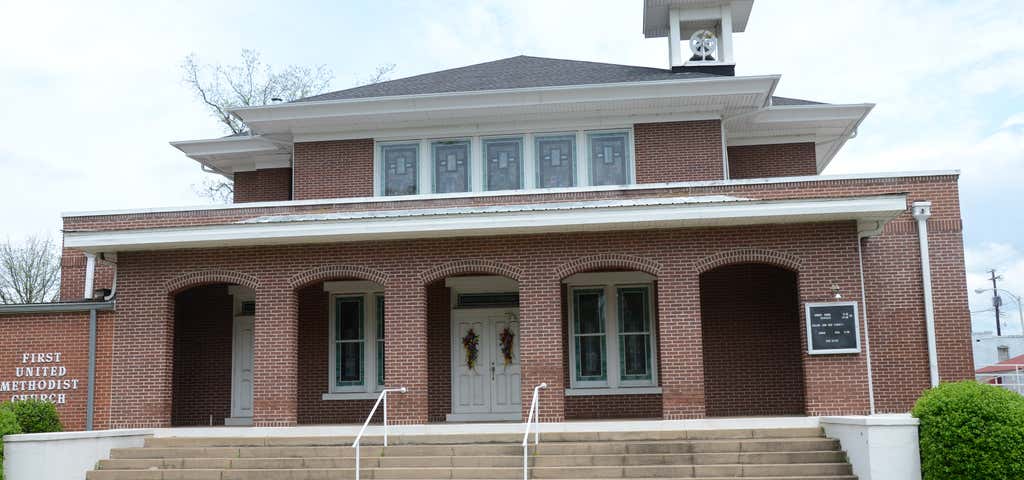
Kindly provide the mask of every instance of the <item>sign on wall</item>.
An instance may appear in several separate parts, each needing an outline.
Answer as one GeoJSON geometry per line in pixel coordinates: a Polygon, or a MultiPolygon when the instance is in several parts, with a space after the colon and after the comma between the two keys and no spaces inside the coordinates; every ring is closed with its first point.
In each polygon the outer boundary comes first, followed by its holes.
{"type": "Polygon", "coordinates": [[[825,303],[806,303],[805,308],[808,354],[834,354],[857,353],[861,351],[860,347],[858,315],[856,302],[829,302],[825,303]]]}
{"type": "Polygon", "coordinates": [[[68,370],[62,361],[62,352],[46,352],[42,353],[24,353],[19,356],[13,379],[0,379],[0,401],[8,399],[15,401],[33,399],[39,399],[62,405],[67,402],[69,394],[78,389],[79,385],[79,378],[68,378],[68,370]]]}

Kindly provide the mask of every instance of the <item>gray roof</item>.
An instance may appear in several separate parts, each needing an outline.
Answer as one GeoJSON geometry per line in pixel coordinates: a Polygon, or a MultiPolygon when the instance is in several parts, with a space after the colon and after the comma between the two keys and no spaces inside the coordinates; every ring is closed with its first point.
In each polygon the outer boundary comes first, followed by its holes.
{"type": "MultiPolygon", "coordinates": [[[[667,69],[528,56],[521,55],[504,59],[429,73],[302,98],[293,102],[305,102],[425,94],[562,86],[632,82],[719,77],[715,74],[695,72],[679,72],[667,69]]],[[[776,97],[776,105],[814,104],[818,102],[776,97]]]]}
{"type": "Polygon", "coordinates": [[[778,106],[790,106],[813,105],[821,105],[825,103],[821,102],[807,100],[791,98],[786,97],[772,96],[772,104],[778,106]]]}

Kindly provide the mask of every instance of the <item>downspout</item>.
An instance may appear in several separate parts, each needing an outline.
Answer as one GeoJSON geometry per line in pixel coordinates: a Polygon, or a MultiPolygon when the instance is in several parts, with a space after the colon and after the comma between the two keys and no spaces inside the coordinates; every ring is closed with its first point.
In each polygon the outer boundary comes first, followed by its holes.
{"type": "Polygon", "coordinates": [[[862,241],[864,237],[858,235],[857,246],[859,265],[862,310],[864,321],[864,333],[867,373],[867,377],[869,400],[869,415],[876,415],[875,394],[873,382],[873,373],[871,353],[867,303],[862,252],[862,241]]]}
{"type": "Polygon", "coordinates": [[[96,309],[91,309],[89,320],[89,357],[88,370],[87,393],[86,420],[85,430],[89,431],[93,430],[94,408],[95,384],[96,358],[97,317],[97,313],[96,309]]]}
{"type": "Polygon", "coordinates": [[[94,294],[94,284],[96,261],[96,255],[89,252],[85,253],[87,262],[86,267],[83,298],[87,300],[92,298],[94,294]]]}
{"type": "Polygon", "coordinates": [[[920,249],[925,314],[929,361],[930,379],[932,388],[938,386],[939,380],[934,313],[931,273],[928,240],[927,221],[930,216],[931,202],[913,202],[912,207],[912,215],[917,221],[917,226],[920,249]]]}

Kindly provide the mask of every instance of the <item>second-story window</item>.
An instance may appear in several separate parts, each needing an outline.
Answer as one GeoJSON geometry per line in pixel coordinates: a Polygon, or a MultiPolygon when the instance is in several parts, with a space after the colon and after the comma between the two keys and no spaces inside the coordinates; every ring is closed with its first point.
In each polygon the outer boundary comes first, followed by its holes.
{"type": "Polygon", "coordinates": [[[432,144],[433,173],[434,193],[440,193],[465,192],[470,190],[470,141],[439,141],[432,144]]]}
{"type": "Polygon", "coordinates": [[[538,182],[536,186],[540,188],[561,187],[570,187],[575,186],[575,145],[576,135],[555,135],[553,136],[536,136],[536,147],[538,182]]]}
{"type": "Polygon", "coordinates": [[[613,133],[595,133],[589,135],[589,160],[591,185],[624,185],[629,183],[630,172],[628,140],[628,132],[615,132],[613,133]]]}
{"type": "Polygon", "coordinates": [[[418,169],[418,161],[419,145],[414,143],[407,144],[390,144],[381,146],[381,155],[383,159],[383,193],[388,196],[397,195],[411,195],[417,193],[418,169]]]}
{"type": "Polygon", "coordinates": [[[485,186],[487,191],[497,190],[511,190],[523,188],[522,138],[501,138],[499,139],[487,139],[483,141],[484,149],[485,186]]]}

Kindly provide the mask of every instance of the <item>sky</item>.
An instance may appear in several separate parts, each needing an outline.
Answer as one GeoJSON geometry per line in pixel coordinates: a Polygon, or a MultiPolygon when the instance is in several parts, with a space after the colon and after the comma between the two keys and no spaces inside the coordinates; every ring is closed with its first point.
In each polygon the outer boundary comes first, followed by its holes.
{"type": "MultiPolygon", "coordinates": [[[[0,235],[16,242],[36,233],[59,239],[60,212],[204,204],[193,188],[209,176],[167,142],[221,136],[224,132],[181,81],[181,62],[192,52],[204,63],[233,63],[242,49],[255,49],[269,65],[325,65],[334,72],[334,90],[353,86],[383,64],[396,63],[395,78],[523,54],[666,68],[666,40],[642,38],[642,0],[573,0],[287,1],[185,1],[65,2],[0,0],[6,22],[0,32],[0,235]]],[[[1000,286],[1024,296],[1024,215],[1019,207],[1024,194],[1024,2],[985,0],[757,0],[746,31],[734,37],[738,75],[782,74],[776,94],[835,103],[874,103],[878,105],[824,174],[959,169],[969,289],[986,287],[987,269],[996,268],[1004,278],[1000,286]]],[[[987,297],[970,292],[975,330],[994,330],[995,320],[987,297]]],[[[1006,332],[1022,333],[1014,304],[1007,298],[1006,332]]]]}

